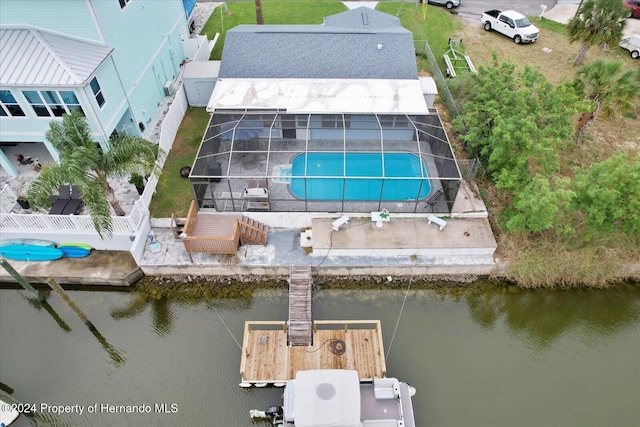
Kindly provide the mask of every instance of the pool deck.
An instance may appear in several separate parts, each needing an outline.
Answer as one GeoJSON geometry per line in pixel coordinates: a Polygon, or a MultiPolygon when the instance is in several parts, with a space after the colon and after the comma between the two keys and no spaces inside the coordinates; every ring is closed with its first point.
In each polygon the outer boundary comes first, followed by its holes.
{"type": "MultiPolygon", "coordinates": [[[[193,254],[194,262],[190,262],[181,240],[173,237],[170,229],[159,227],[153,229],[161,250],[153,254],[147,247],[139,265],[147,276],[267,276],[288,277],[290,266],[311,266],[313,275],[334,276],[405,276],[409,275],[454,276],[487,276],[500,271],[502,265],[494,260],[494,253],[497,247],[487,216],[485,205],[466,184],[459,193],[453,208],[453,218],[446,218],[447,224],[442,231],[435,223],[428,224],[428,214],[390,214],[390,220],[379,228],[371,219],[371,213],[346,214],[352,218],[336,232],[330,225],[344,213],[325,214],[310,220],[310,226],[297,226],[296,222],[302,214],[280,213],[280,224],[288,224],[287,228],[275,226],[270,227],[266,246],[241,246],[235,257],[193,254]]],[[[273,219],[274,213],[251,212],[251,218],[266,222],[273,219]]]]}

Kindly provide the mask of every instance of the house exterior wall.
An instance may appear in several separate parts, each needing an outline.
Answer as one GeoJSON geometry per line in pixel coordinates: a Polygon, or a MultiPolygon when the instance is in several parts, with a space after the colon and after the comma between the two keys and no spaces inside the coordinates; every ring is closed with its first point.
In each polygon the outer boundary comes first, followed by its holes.
{"type": "MultiPolygon", "coordinates": [[[[0,24],[27,25],[66,34],[93,41],[103,42],[98,25],[94,18],[91,8],[91,1],[87,0],[1,0],[0,5],[0,24]]],[[[115,0],[116,6],[119,1],[115,0]]]]}
{"type": "MultiPolygon", "coordinates": [[[[117,0],[101,0],[92,2],[97,17],[103,32],[106,44],[114,49],[112,58],[118,72],[112,78],[121,81],[121,85],[126,90],[132,115],[136,122],[135,129],[140,122],[146,127],[157,111],[158,105],[165,96],[164,91],[165,82],[174,80],[185,57],[180,40],[189,36],[182,0],[149,1],[131,0],[122,10],[117,0]]],[[[118,120],[108,122],[114,128],[118,120]]]]}

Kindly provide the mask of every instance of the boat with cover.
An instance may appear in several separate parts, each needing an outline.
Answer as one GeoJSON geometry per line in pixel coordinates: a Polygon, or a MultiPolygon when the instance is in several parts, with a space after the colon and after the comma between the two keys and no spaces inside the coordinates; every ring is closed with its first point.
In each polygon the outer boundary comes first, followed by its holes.
{"type": "Polygon", "coordinates": [[[367,381],[360,381],[356,370],[324,369],[298,371],[295,379],[288,381],[285,387],[283,407],[273,406],[264,411],[251,411],[251,417],[270,417],[274,424],[286,427],[317,427],[324,426],[347,427],[415,427],[415,423],[411,398],[416,393],[414,388],[394,378],[377,378],[367,381]]]}
{"type": "Polygon", "coordinates": [[[0,399],[0,427],[4,427],[8,426],[19,417],[20,413],[17,409],[13,407],[16,406],[6,402],[0,399]]]}

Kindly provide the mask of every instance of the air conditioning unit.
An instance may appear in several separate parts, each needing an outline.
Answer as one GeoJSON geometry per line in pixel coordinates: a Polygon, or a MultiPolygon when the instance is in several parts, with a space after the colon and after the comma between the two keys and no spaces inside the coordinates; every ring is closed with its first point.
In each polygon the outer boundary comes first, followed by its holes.
{"type": "Polygon", "coordinates": [[[172,81],[167,81],[164,86],[164,92],[165,96],[170,96],[174,95],[175,91],[172,81]]]}

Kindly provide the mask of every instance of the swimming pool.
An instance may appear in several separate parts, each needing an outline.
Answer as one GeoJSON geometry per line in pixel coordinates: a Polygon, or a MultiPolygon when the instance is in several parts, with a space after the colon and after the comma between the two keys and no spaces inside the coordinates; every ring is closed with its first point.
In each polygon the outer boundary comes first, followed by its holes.
{"type": "Polygon", "coordinates": [[[290,189],[294,196],[300,199],[315,200],[395,200],[399,201],[421,199],[429,195],[430,187],[426,167],[415,154],[407,153],[339,153],[307,153],[295,156],[292,165],[290,189]],[[337,176],[341,178],[313,178],[318,176],[327,177],[337,176]],[[409,177],[414,179],[400,179],[409,177]]]}

